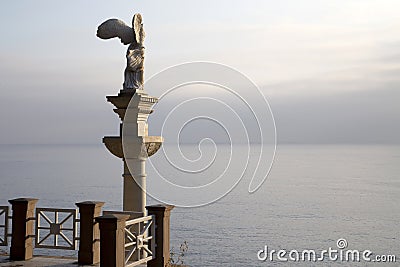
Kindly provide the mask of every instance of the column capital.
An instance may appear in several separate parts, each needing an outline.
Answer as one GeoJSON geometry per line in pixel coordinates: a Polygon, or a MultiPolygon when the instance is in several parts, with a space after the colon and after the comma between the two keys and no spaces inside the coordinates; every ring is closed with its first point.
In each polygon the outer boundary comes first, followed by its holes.
{"type": "Polygon", "coordinates": [[[80,208],[83,207],[91,207],[95,208],[102,207],[105,203],[106,202],[94,201],[82,201],[84,202],[79,202],[75,203],[76,206],[80,208]]]}
{"type": "Polygon", "coordinates": [[[114,223],[123,222],[129,219],[130,217],[130,215],[128,214],[108,214],[95,218],[96,222],[99,222],[101,226],[101,223],[114,223]]]}
{"type": "Polygon", "coordinates": [[[15,198],[17,199],[12,199],[7,201],[12,205],[14,205],[35,204],[39,201],[39,199],[33,198],[15,198]]]}
{"type": "Polygon", "coordinates": [[[174,208],[176,207],[172,205],[156,204],[158,205],[152,205],[146,206],[146,208],[149,212],[150,210],[152,211],[165,212],[169,212],[174,208]]]}

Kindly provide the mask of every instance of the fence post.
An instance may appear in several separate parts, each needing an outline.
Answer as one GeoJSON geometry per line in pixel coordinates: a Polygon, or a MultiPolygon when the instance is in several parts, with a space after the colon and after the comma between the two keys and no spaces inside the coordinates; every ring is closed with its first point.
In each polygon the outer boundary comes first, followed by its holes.
{"type": "Polygon", "coordinates": [[[100,260],[100,241],[99,243],[100,236],[99,225],[95,222],[95,218],[101,215],[101,209],[105,202],[86,201],[84,202],[75,203],[77,207],[78,205],[80,216],[80,236],[79,240],[78,263],[81,264],[85,264],[90,265],[98,263],[100,260]]]}
{"type": "Polygon", "coordinates": [[[12,229],[10,255],[10,260],[30,260],[33,256],[33,235],[35,207],[39,199],[27,198],[18,198],[16,199],[9,200],[9,202],[12,206],[12,229]]]}
{"type": "Polygon", "coordinates": [[[128,219],[131,215],[115,214],[108,214],[96,218],[95,220],[99,223],[100,233],[100,267],[121,267],[125,266],[125,224],[128,219]]]}
{"type": "Polygon", "coordinates": [[[170,213],[174,206],[170,205],[153,205],[146,207],[149,215],[155,215],[156,219],[156,228],[155,239],[156,243],[155,254],[155,258],[147,263],[147,267],[164,267],[168,263],[170,256],[170,213]]]}

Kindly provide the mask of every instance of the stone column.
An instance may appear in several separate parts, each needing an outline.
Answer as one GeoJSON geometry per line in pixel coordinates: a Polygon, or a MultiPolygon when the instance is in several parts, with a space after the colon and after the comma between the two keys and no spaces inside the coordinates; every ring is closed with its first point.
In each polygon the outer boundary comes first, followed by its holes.
{"type": "Polygon", "coordinates": [[[131,173],[127,165],[126,160],[124,160],[124,171],[123,178],[124,182],[123,193],[123,211],[138,211],[143,213],[143,216],[146,216],[146,208],[145,210],[146,202],[146,182],[145,163],[145,159],[140,159],[136,158],[134,159],[128,159],[130,164],[134,166],[135,173],[131,173]]]}
{"type": "Polygon", "coordinates": [[[155,254],[155,258],[147,263],[147,267],[164,267],[168,263],[170,256],[170,213],[174,206],[168,205],[155,205],[151,206],[146,206],[149,215],[155,215],[156,219],[156,228],[155,239],[156,243],[155,254]]]}
{"type": "Polygon", "coordinates": [[[100,233],[100,267],[125,267],[125,222],[129,219],[130,215],[114,214],[109,214],[99,217],[97,217],[95,221],[99,223],[100,233]]]}
{"type": "Polygon", "coordinates": [[[80,217],[80,237],[79,241],[78,262],[80,264],[86,264],[90,265],[98,263],[100,260],[100,232],[98,223],[95,222],[95,218],[101,216],[101,209],[104,204],[104,202],[85,201],[85,202],[76,203],[79,209],[80,217]]]}
{"type": "Polygon", "coordinates": [[[18,199],[9,200],[9,202],[12,206],[12,235],[10,253],[10,260],[30,260],[33,256],[33,250],[34,246],[33,244],[34,226],[35,206],[39,199],[27,198],[16,198],[18,199]]]}
{"type": "Polygon", "coordinates": [[[119,115],[122,122],[119,136],[104,136],[103,141],[109,151],[114,155],[122,159],[124,164],[123,182],[124,186],[123,207],[124,211],[134,211],[146,214],[146,178],[145,165],[147,157],[153,155],[160,147],[163,141],[163,137],[148,136],[148,131],[147,118],[154,111],[150,108],[156,103],[158,99],[150,96],[143,90],[123,90],[116,96],[107,96],[107,100],[117,108],[113,110],[119,115]],[[121,132],[124,127],[124,134],[121,132]],[[125,114],[129,111],[129,115],[125,114]]]}

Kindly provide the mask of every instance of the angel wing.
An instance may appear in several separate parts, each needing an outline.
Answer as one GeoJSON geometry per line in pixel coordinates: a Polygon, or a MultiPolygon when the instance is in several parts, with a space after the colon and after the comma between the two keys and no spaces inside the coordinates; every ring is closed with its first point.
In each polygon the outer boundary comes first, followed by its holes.
{"type": "Polygon", "coordinates": [[[144,28],[143,27],[142,18],[141,14],[138,13],[134,15],[133,19],[132,24],[135,34],[135,38],[138,44],[143,44],[145,36],[144,28]]]}
{"type": "Polygon", "coordinates": [[[127,25],[122,21],[118,19],[109,19],[101,24],[98,28],[97,31],[97,37],[101,38],[102,39],[109,39],[117,37],[120,38],[121,42],[126,45],[135,42],[135,37],[133,29],[127,25]]]}

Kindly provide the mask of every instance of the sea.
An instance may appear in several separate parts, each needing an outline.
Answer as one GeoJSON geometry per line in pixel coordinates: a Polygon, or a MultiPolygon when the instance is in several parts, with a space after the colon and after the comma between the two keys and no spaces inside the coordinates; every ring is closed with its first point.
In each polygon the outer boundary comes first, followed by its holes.
{"type": "MultiPolygon", "coordinates": [[[[180,245],[186,242],[189,248],[180,259],[189,266],[378,266],[398,266],[400,261],[400,146],[386,145],[278,145],[272,169],[263,185],[254,193],[248,193],[249,177],[244,177],[228,194],[216,201],[199,207],[175,207],[171,214],[171,246],[176,261],[180,251],[180,245]],[[345,260],[346,250],[358,250],[361,254],[367,251],[369,262],[363,259],[358,262],[345,260]],[[397,263],[374,262],[376,256],[396,256],[397,263]],[[302,259],[302,252],[313,249],[318,257],[314,260],[302,259]],[[331,259],[327,252],[321,257],[323,250],[335,250],[331,259]],[[276,251],[271,260],[270,254],[272,250],[276,251]],[[278,260],[278,250],[281,254],[278,260]]],[[[67,208],[76,208],[75,203],[87,200],[105,201],[104,210],[122,210],[122,162],[108,152],[103,145],[0,145],[0,205],[8,205],[8,200],[19,197],[39,198],[38,207],[67,208]]],[[[76,251],[57,251],[46,249],[35,249],[35,254],[76,256],[76,251]]],[[[198,154],[197,145],[185,145],[185,150],[198,154]]],[[[156,172],[148,171],[148,182],[156,176],[156,172]]],[[[148,196],[149,205],[158,201],[148,196]]],[[[185,174],[181,173],[179,178],[185,181],[185,174]]],[[[7,251],[8,247],[0,247],[0,250],[7,251]]],[[[240,150],[246,147],[235,147],[240,150]]]]}

